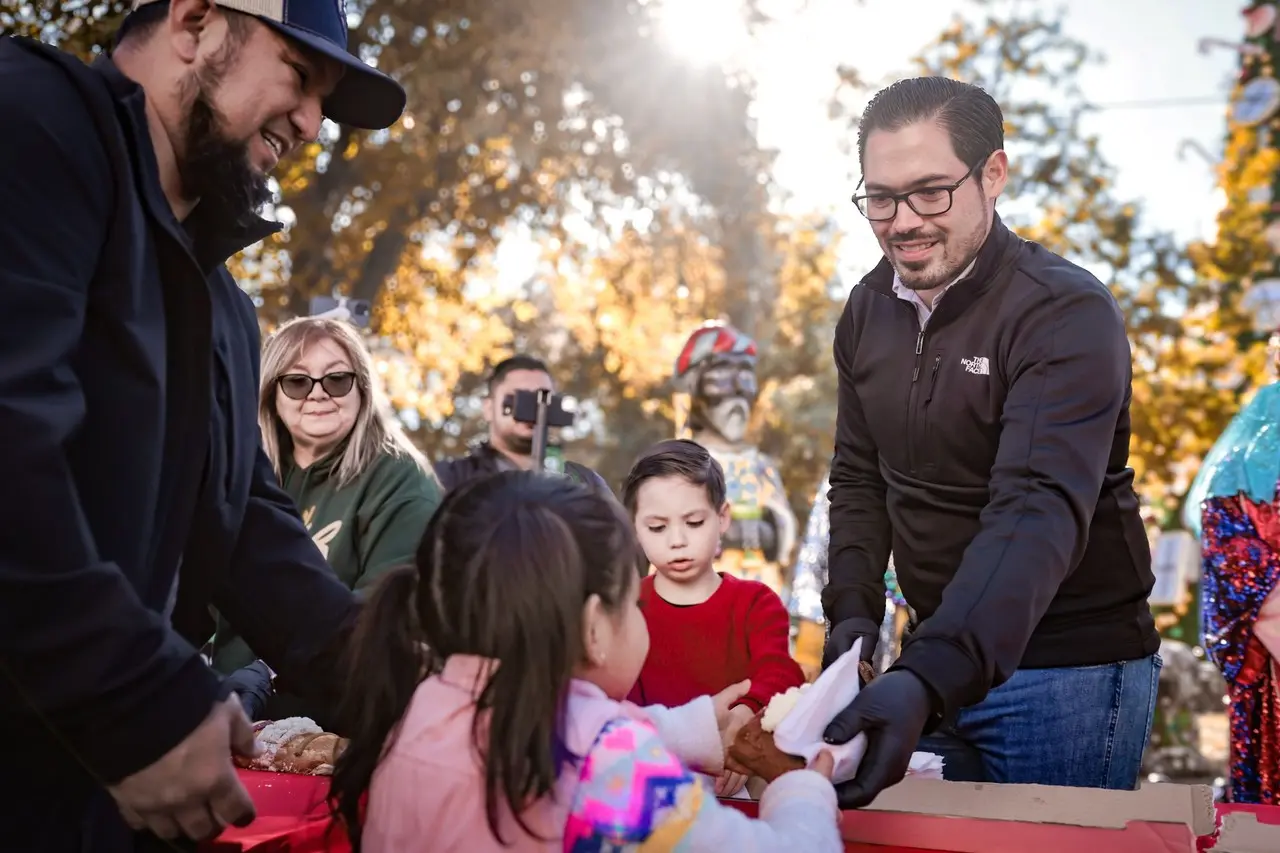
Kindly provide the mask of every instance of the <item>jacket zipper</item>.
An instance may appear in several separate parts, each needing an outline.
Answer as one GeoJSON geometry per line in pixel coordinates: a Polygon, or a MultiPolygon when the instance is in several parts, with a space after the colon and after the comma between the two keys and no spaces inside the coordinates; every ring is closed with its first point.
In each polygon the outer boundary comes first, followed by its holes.
{"type": "Polygon", "coordinates": [[[940,365],[941,357],[941,353],[937,353],[932,367],[928,391],[924,403],[926,410],[933,397],[940,365]]]}
{"type": "Polygon", "coordinates": [[[929,452],[932,437],[929,429],[930,425],[929,406],[933,397],[941,361],[941,353],[936,353],[930,373],[927,392],[924,399],[919,417],[922,422],[920,442],[929,452]]]}
{"type": "Polygon", "coordinates": [[[921,365],[921,357],[924,346],[925,330],[922,325],[918,333],[915,349],[915,358],[909,394],[907,426],[907,450],[908,466],[911,472],[915,473],[916,468],[914,447],[916,411],[916,398],[921,365]]]}

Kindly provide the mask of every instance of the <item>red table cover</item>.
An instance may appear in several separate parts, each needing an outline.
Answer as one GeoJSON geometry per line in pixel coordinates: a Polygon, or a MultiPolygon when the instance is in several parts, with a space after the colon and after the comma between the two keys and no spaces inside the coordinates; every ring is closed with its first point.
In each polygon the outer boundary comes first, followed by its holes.
{"type": "MultiPolygon", "coordinates": [[[[1191,830],[1176,825],[1135,823],[1122,830],[1002,822],[886,812],[858,811],[843,814],[844,834],[867,840],[845,842],[848,853],[936,853],[949,850],[980,850],[984,853],[1081,853],[1140,853],[1188,849],[1191,830]],[[927,846],[901,846],[895,842],[922,844],[927,846]]],[[[228,829],[216,840],[201,846],[201,853],[350,853],[345,834],[330,823],[325,799],[329,781],[327,777],[313,777],[240,770],[239,775],[257,806],[258,818],[245,829],[228,829]]],[[[1219,804],[1218,816],[1233,811],[1252,811],[1260,822],[1280,825],[1280,807],[1219,804]]],[[[753,801],[724,801],[753,816],[757,809],[753,801]]],[[[1204,851],[1214,846],[1212,836],[1196,840],[1198,849],[1204,851]]]]}
{"type": "Polygon", "coordinates": [[[257,820],[243,829],[229,828],[216,840],[201,846],[200,853],[346,853],[350,850],[345,834],[329,821],[326,799],[330,778],[243,770],[237,770],[241,780],[246,787],[257,808],[257,820]]]}

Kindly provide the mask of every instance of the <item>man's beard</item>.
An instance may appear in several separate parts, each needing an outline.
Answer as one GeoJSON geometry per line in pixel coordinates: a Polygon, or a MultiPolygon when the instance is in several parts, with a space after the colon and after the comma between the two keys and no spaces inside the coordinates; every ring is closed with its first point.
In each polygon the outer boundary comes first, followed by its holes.
{"type": "Polygon", "coordinates": [[[510,453],[520,456],[528,456],[532,454],[533,444],[533,438],[530,436],[516,435],[505,435],[502,442],[510,453]]]}
{"type": "Polygon", "coordinates": [[[930,234],[921,229],[902,234],[896,235],[886,241],[889,245],[886,252],[899,279],[906,288],[913,291],[929,291],[950,284],[960,276],[977,255],[985,241],[985,225],[980,221],[971,232],[948,243],[945,234],[930,234]],[[942,251],[941,260],[930,258],[921,266],[915,263],[906,263],[896,258],[892,248],[896,244],[922,241],[936,238],[942,251]],[[949,254],[948,249],[959,254],[949,254]]]}
{"type": "Polygon", "coordinates": [[[178,170],[184,193],[188,198],[213,207],[236,222],[261,209],[272,197],[266,177],[252,167],[249,156],[249,140],[232,140],[225,132],[226,122],[211,97],[220,76],[218,69],[192,75],[195,89],[187,118],[183,149],[178,160],[178,170]]]}

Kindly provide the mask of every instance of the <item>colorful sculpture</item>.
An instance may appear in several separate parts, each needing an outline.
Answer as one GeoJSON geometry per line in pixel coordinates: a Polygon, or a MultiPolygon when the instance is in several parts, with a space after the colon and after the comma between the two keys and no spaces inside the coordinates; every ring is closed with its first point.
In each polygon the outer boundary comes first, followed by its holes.
{"type": "Polygon", "coordinates": [[[1207,456],[1188,496],[1188,513],[1201,534],[1202,568],[1203,647],[1226,678],[1230,721],[1230,795],[1232,802],[1280,804],[1280,659],[1280,498],[1276,492],[1280,476],[1280,382],[1264,386],[1233,420],[1207,456]]]}
{"type": "Polygon", "coordinates": [[[758,391],[756,372],[757,348],[753,340],[727,324],[712,322],[703,325],[690,336],[677,359],[675,379],[688,401],[687,423],[677,423],[677,434],[686,435],[706,447],[724,469],[732,520],[716,569],[767,584],[786,600],[789,596],[789,578],[785,570],[795,546],[797,522],[787,500],[776,463],[749,441],[747,434],[758,391]]]}

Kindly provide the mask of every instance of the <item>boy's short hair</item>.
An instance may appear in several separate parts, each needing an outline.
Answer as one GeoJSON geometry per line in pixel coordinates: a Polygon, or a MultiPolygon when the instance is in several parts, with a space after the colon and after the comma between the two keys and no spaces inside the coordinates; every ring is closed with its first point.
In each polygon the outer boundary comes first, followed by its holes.
{"type": "Polygon", "coordinates": [[[685,439],[673,439],[660,442],[643,453],[634,464],[623,485],[623,502],[629,513],[634,517],[639,488],[646,481],[654,478],[672,476],[680,477],[694,485],[704,487],[712,508],[719,512],[726,499],[727,490],[723,469],[706,448],[696,442],[685,439]]]}

